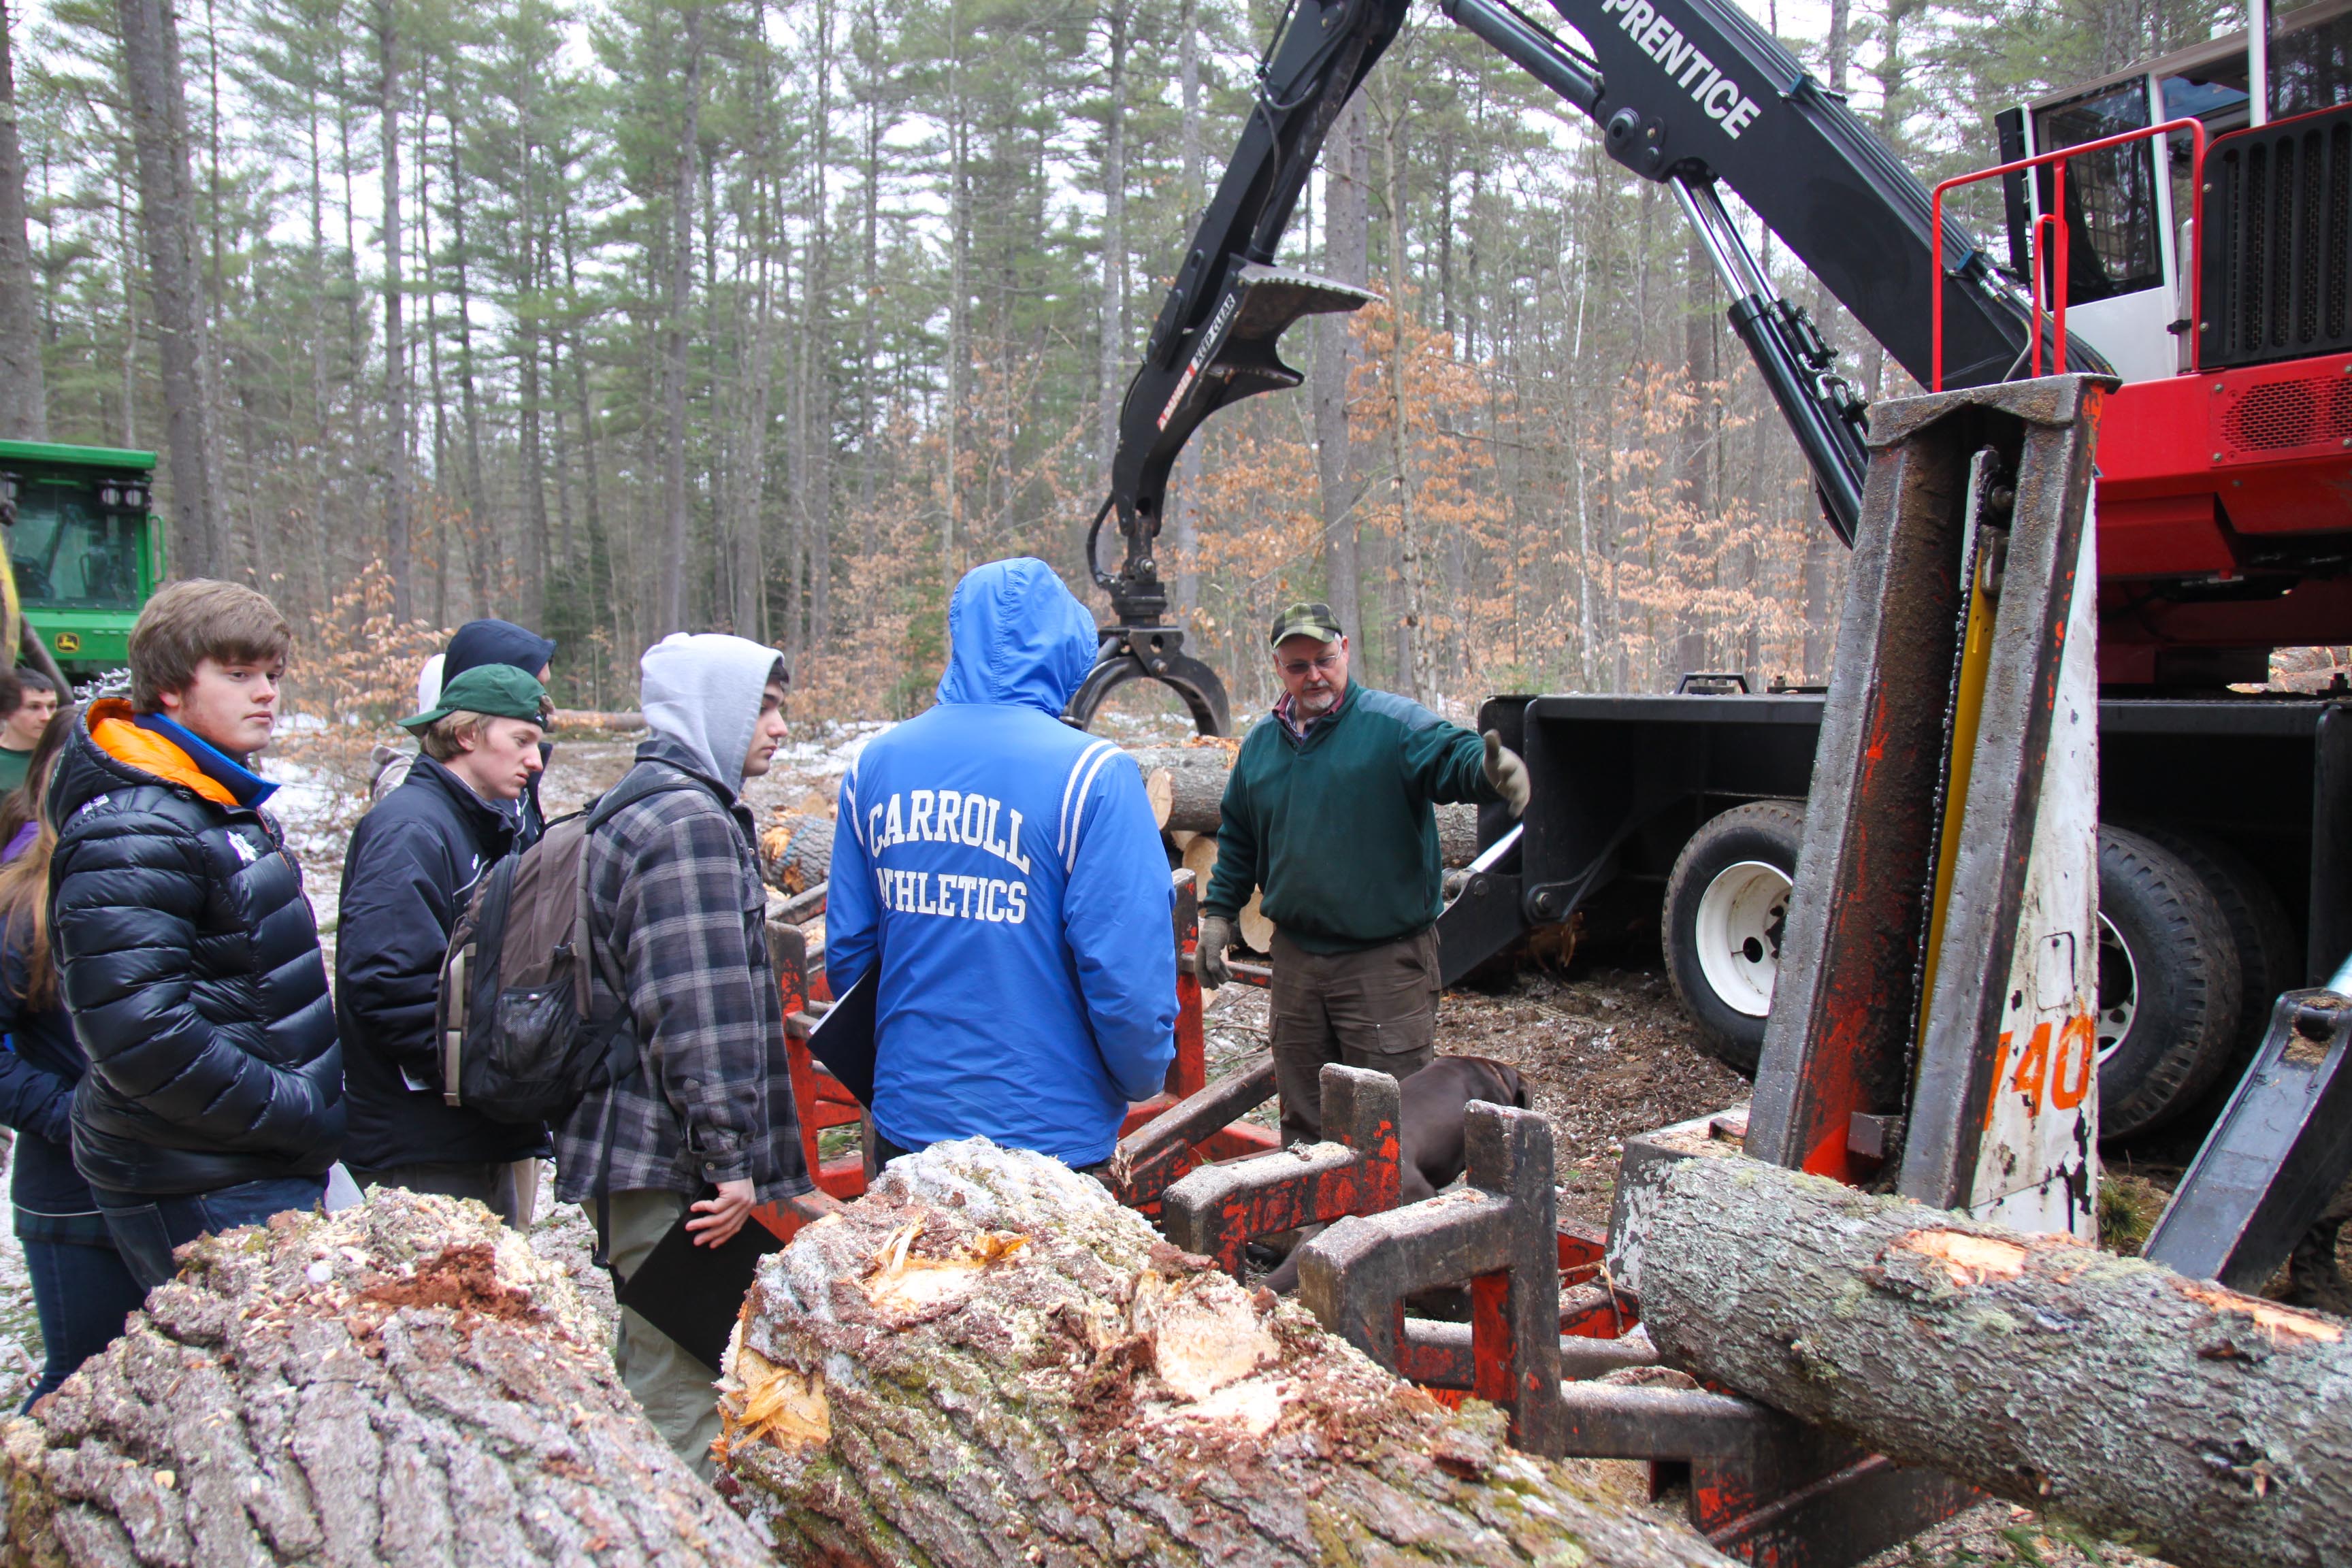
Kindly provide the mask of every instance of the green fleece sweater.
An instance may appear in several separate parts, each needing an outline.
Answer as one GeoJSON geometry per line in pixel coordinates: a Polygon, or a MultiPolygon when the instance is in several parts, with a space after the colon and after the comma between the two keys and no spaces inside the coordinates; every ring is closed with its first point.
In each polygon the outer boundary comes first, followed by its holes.
{"type": "Polygon", "coordinates": [[[1302,745],[1278,718],[1259,721],[1240,749],[1223,799],[1218,857],[1203,909],[1230,918],[1262,887],[1262,911],[1301,948],[1318,953],[1352,952],[1417,934],[1433,925],[1442,908],[1442,854],[1432,805],[1500,799],[1484,776],[1482,738],[1401,696],[1351,685],[1339,711],[1313,725],[1302,745]]]}

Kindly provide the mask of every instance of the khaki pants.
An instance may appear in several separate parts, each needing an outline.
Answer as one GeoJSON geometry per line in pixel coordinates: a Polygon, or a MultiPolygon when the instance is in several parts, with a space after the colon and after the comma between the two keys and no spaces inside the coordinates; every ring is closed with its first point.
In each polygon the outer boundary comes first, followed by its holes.
{"type": "MultiPolygon", "coordinates": [[[[631,1309],[620,1308],[613,1354],[617,1372],[663,1439],[707,1481],[715,1479],[716,1470],[709,1447],[721,1431],[714,1384],[719,1375],[631,1309]]],[[[610,1194],[608,1256],[620,1279],[626,1280],[687,1213],[688,1196],[665,1190],[630,1190],[610,1194]]],[[[593,1199],[583,1205],[593,1225],[596,1209],[593,1199]]]]}
{"type": "Polygon", "coordinates": [[[1319,1074],[1323,1065],[1332,1062],[1386,1073],[1401,1080],[1431,1062],[1440,970],[1434,929],[1382,946],[1351,953],[1324,955],[1307,952],[1277,931],[1274,940],[1270,1015],[1271,1045],[1276,1066],[1284,1143],[1312,1140],[1321,1137],[1319,1074]]]}

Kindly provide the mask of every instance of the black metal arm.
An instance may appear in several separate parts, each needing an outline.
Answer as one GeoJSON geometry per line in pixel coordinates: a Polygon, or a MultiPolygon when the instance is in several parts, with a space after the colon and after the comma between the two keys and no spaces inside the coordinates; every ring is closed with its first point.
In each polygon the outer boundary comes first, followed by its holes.
{"type": "MultiPolygon", "coordinates": [[[[2031,305],[1951,216],[1931,244],[1929,195],[1890,150],[1731,0],[1549,0],[1585,37],[1588,56],[1505,0],[1438,0],[1443,12],[1600,122],[1610,154],[1642,176],[1668,184],[1700,235],[1733,300],[1728,316],[1808,458],[1831,526],[1850,542],[1859,507],[1866,409],[1803,309],[1778,295],[1715,193],[1728,185],[1907,371],[1924,381],[1929,374],[1932,289],[1945,289],[1945,384],[1955,388],[2009,379],[2019,369],[2031,338],[2031,305]]],[[[1399,32],[1407,0],[1294,0],[1259,69],[1258,96],[1242,137],[1162,307],[1122,407],[1110,491],[1087,536],[1088,567],[1115,610],[1098,662],[1066,716],[1083,726],[1110,690],[1129,679],[1158,679],[1181,692],[1203,733],[1228,728],[1226,696],[1214,672],[1183,652],[1154,553],[1169,474],[1192,432],[1221,406],[1303,380],[1276,353],[1281,332],[1306,314],[1358,310],[1371,294],[1272,260],[1331,122],[1399,32]],[[1100,563],[1100,533],[1115,520],[1125,551],[1115,570],[1100,563]]],[[[2105,362],[2079,338],[2069,342],[2067,363],[2099,371],[2105,362]]]]}

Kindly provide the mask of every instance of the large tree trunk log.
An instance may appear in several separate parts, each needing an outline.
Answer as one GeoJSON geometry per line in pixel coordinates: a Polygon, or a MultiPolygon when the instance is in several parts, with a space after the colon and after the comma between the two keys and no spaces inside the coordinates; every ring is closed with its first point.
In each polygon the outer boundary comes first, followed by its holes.
{"type": "Polygon", "coordinates": [[[1479,1563],[1696,1564],[1725,1562],[1695,1537],[1596,1498],[1558,1467],[1503,1447],[1501,1415],[1484,1405],[1459,1419],[1266,1291],[1254,1295],[1202,1259],[1177,1251],[1094,1182],[1051,1161],[971,1140],[894,1162],[863,1201],[807,1228],[761,1268],[721,1387],[727,1430],[722,1485],[791,1562],[1008,1568],[1028,1564],[1349,1564],[1412,1560],[1479,1563]]]}
{"type": "Polygon", "coordinates": [[[194,1243],[176,1280],[156,1290],[124,1335],[5,1436],[7,1504],[0,1562],[11,1564],[481,1564],[648,1563],[688,1568],[765,1563],[764,1546],[658,1437],[619,1382],[567,1276],[478,1206],[380,1188],[370,1203],[331,1218],[291,1216],[194,1243]]]}
{"type": "Polygon", "coordinates": [[[2053,1237],[2022,1235],[1742,1158],[1688,1159],[1671,1173],[1643,1229],[1639,1277],[1643,1319],[1659,1349],[1699,1374],[1843,1432],[1900,1462],[1936,1468],[2021,1502],[2058,1512],[2182,1565],[2244,1568],[2352,1563],[2352,1356],[2340,1321],[2248,1297],[2053,1237]]]}

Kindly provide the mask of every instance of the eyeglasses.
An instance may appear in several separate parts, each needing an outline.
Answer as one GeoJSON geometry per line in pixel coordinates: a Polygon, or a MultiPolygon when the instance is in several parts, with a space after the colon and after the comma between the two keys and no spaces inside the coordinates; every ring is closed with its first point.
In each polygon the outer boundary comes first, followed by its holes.
{"type": "Polygon", "coordinates": [[[1329,673],[1339,668],[1345,657],[1343,652],[1334,651],[1309,660],[1282,662],[1277,665],[1283,673],[1294,679],[1303,678],[1312,671],[1329,673]]]}

